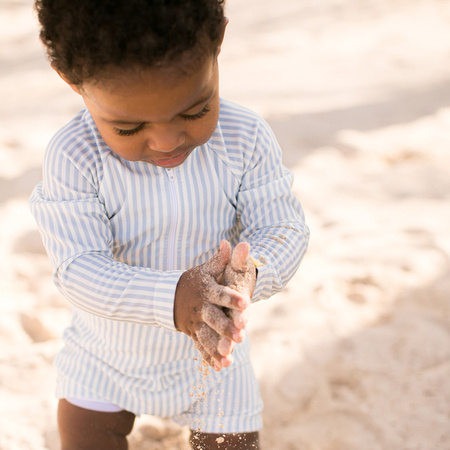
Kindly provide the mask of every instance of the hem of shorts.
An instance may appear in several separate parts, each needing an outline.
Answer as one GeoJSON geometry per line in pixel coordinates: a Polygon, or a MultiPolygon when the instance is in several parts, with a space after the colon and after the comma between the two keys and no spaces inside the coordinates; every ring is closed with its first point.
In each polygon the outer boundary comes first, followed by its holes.
{"type": "Polygon", "coordinates": [[[111,413],[114,413],[123,411],[123,408],[111,402],[103,400],[97,399],[91,399],[76,397],[66,397],[65,400],[71,404],[80,408],[86,409],[91,411],[111,413]]]}

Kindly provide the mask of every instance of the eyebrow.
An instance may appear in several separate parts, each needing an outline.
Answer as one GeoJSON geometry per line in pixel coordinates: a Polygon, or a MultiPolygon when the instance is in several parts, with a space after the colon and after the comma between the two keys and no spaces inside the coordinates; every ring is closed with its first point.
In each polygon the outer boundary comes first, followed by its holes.
{"type": "MultiPolygon", "coordinates": [[[[182,115],[186,113],[188,111],[203,103],[207,103],[213,96],[215,92],[215,90],[213,90],[213,92],[201,98],[186,109],[183,111],[177,114],[178,115],[182,115]]],[[[120,120],[115,120],[101,119],[105,122],[109,124],[116,125],[127,125],[146,124],[150,122],[144,121],[134,121],[120,120]]]]}

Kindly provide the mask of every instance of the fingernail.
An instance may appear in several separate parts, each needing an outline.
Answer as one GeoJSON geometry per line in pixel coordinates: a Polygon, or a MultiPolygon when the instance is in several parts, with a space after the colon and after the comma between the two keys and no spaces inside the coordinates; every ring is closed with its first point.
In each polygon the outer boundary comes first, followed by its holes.
{"type": "Polygon", "coordinates": [[[247,324],[247,320],[243,317],[240,317],[237,322],[237,326],[240,328],[245,328],[246,324],[247,324]]]}
{"type": "Polygon", "coordinates": [[[249,318],[249,311],[250,310],[246,309],[240,313],[236,318],[236,323],[235,323],[237,327],[243,329],[247,325],[249,318]]]}
{"type": "Polygon", "coordinates": [[[233,333],[233,340],[236,342],[240,342],[244,339],[245,335],[245,334],[244,330],[240,330],[233,333]]]}
{"type": "Polygon", "coordinates": [[[221,359],[221,363],[224,368],[228,367],[232,364],[233,360],[231,356],[229,357],[224,357],[221,359]]]}
{"type": "Polygon", "coordinates": [[[218,351],[222,356],[226,356],[230,351],[230,350],[232,343],[230,339],[226,338],[222,338],[219,342],[218,347],[218,351]]]}
{"type": "Polygon", "coordinates": [[[247,307],[249,303],[247,299],[240,299],[238,302],[238,306],[243,307],[241,308],[245,308],[247,307]]]}

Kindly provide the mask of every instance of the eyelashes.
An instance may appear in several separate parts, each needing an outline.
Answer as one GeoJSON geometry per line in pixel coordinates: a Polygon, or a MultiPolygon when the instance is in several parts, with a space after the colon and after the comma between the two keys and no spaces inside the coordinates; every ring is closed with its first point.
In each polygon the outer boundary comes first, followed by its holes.
{"type": "MultiPolygon", "coordinates": [[[[180,115],[180,118],[187,121],[193,121],[198,120],[204,117],[210,110],[209,105],[206,105],[199,113],[192,115],[180,115]]],[[[120,136],[130,136],[134,135],[138,133],[145,127],[145,123],[143,123],[132,129],[127,130],[116,128],[115,129],[116,133],[120,136]]]]}
{"type": "Polygon", "coordinates": [[[119,136],[131,136],[137,133],[143,129],[145,125],[146,124],[142,123],[135,128],[134,129],[126,130],[115,128],[115,130],[119,136]]]}
{"type": "Polygon", "coordinates": [[[210,110],[208,105],[206,105],[203,109],[203,110],[196,114],[192,115],[181,115],[180,117],[185,120],[192,121],[197,120],[205,116],[210,110]]]}

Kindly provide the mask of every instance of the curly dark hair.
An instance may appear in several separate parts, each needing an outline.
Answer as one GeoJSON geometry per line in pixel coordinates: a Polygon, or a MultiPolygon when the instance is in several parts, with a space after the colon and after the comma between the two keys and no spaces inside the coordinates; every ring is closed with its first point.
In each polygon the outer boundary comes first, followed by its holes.
{"type": "Polygon", "coordinates": [[[174,63],[183,55],[188,54],[194,58],[217,53],[223,35],[224,25],[224,0],[35,0],[35,6],[41,26],[40,37],[46,48],[51,65],[72,84],[79,85],[86,81],[106,76],[110,68],[145,67],[152,67],[174,63]]]}

